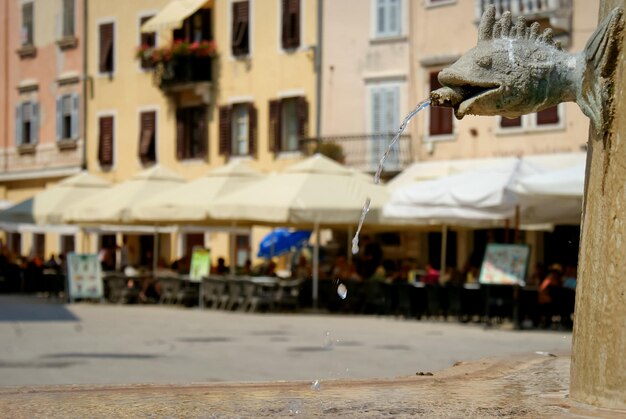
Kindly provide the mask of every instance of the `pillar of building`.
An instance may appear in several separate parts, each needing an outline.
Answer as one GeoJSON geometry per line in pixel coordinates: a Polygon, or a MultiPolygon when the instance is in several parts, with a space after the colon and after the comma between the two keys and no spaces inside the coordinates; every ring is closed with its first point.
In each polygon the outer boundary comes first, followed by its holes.
{"type": "MultiPolygon", "coordinates": [[[[607,133],[592,133],[589,142],[579,262],[578,279],[572,352],[570,397],[574,400],[608,408],[626,409],[626,260],[626,111],[626,44],[622,33],[622,49],[617,59],[614,84],[614,118],[607,133]]],[[[626,8],[626,0],[602,0],[600,7],[600,19],[604,18],[614,7],[626,8]]]]}

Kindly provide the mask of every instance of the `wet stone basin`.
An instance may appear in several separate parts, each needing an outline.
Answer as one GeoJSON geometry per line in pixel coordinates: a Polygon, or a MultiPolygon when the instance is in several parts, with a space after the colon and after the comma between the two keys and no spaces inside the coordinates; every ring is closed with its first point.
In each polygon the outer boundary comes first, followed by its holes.
{"type": "Polygon", "coordinates": [[[229,418],[284,417],[333,417],[352,418],[375,417],[461,417],[465,418],[512,417],[625,417],[626,412],[602,410],[575,403],[568,398],[569,372],[569,356],[536,356],[485,360],[459,364],[447,370],[433,373],[417,372],[415,376],[386,380],[341,380],[320,382],[318,387],[307,382],[289,382],[222,384],[199,384],[168,386],[139,385],[121,386],[57,386],[6,388],[0,389],[0,411],[5,418],[27,418],[50,417],[56,418],[141,417],[229,418]]]}

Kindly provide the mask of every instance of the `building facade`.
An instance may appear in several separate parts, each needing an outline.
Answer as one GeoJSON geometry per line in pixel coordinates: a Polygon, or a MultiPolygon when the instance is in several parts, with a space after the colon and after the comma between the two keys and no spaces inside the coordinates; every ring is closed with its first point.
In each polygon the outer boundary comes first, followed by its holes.
{"type": "MultiPolygon", "coordinates": [[[[3,198],[15,203],[30,197],[45,187],[79,171],[85,167],[84,144],[84,51],[83,0],[6,0],[0,7],[3,28],[0,32],[0,62],[2,77],[0,84],[2,141],[0,145],[0,193],[3,198]]],[[[13,253],[45,256],[46,250],[62,248],[72,251],[74,244],[73,237],[61,237],[57,234],[44,235],[45,229],[35,229],[28,232],[16,227],[5,238],[13,253]]]]}

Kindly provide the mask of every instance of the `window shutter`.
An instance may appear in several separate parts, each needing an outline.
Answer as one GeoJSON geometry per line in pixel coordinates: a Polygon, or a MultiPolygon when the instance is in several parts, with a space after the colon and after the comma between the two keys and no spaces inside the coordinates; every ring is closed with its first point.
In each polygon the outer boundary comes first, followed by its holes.
{"type": "Polygon", "coordinates": [[[536,116],[537,118],[537,125],[544,125],[559,124],[559,118],[558,109],[557,105],[552,107],[548,108],[541,111],[537,112],[536,116]]]}
{"type": "Polygon", "coordinates": [[[64,0],[63,17],[63,36],[74,36],[74,4],[75,0],[64,0]]]}
{"type": "Polygon", "coordinates": [[[212,31],[212,26],[211,17],[212,9],[200,9],[201,16],[202,22],[202,40],[210,40],[213,38],[212,31]]]}
{"type": "Polygon", "coordinates": [[[185,152],[184,148],[185,144],[185,114],[182,109],[178,109],[176,115],[176,155],[177,159],[182,160],[185,156],[185,152]]]}
{"type": "Polygon", "coordinates": [[[100,36],[100,43],[99,70],[101,73],[112,72],[114,65],[114,47],[113,43],[114,29],[114,23],[108,23],[106,24],[101,24],[99,28],[100,36]]]}
{"type": "Polygon", "coordinates": [[[79,94],[73,94],[71,100],[72,100],[71,121],[71,139],[78,139],[80,136],[80,103],[79,94]]]}
{"type": "Polygon", "coordinates": [[[21,43],[23,45],[34,45],[34,23],[33,25],[34,17],[33,9],[35,4],[32,2],[29,3],[24,3],[22,6],[22,16],[23,20],[22,25],[22,30],[26,32],[22,35],[24,36],[21,43]]]}
{"type": "MultiPolygon", "coordinates": [[[[452,134],[453,130],[453,122],[452,124],[453,111],[451,108],[437,107],[430,107],[429,128],[429,135],[435,135],[452,134]]],[[[430,85],[431,91],[435,90],[441,87],[441,86],[438,80],[438,72],[430,72],[430,85]]]]}
{"type": "Polygon", "coordinates": [[[281,37],[283,49],[297,48],[300,44],[300,0],[282,0],[282,35],[281,37]]]}
{"type": "Polygon", "coordinates": [[[372,91],[372,107],[371,111],[372,119],[372,134],[380,134],[384,128],[383,118],[382,117],[383,113],[382,90],[378,88],[374,88],[372,91]]]}
{"type": "Polygon", "coordinates": [[[251,155],[256,155],[257,149],[257,111],[253,103],[248,103],[248,125],[249,131],[248,135],[249,153],[251,155]]]}
{"type": "Polygon", "coordinates": [[[275,100],[269,100],[269,148],[270,152],[276,152],[280,151],[281,147],[281,136],[282,132],[281,125],[281,102],[280,98],[275,100]]]}
{"type": "Polygon", "coordinates": [[[99,157],[100,165],[105,166],[111,166],[113,163],[113,154],[114,140],[113,136],[114,128],[114,120],[112,116],[108,116],[106,117],[101,117],[99,121],[99,127],[100,131],[99,140],[99,157]]]}
{"type": "Polygon", "coordinates": [[[308,136],[308,118],[309,108],[308,103],[305,97],[299,97],[297,101],[297,113],[298,135],[300,142],[308,136]]]}
{"type": "Polygon", "coordinates": [[[32,102],[32,112],[30,120],[31,122],[30,140],[30,144],[37,144],[39,137],[39,102],[32,102]]]}
{"type": "Polygon", "coordinates": [[[23,137],[22,139],[23,131],[23,123],[22,106],[21,104],[16,106],[15,133],[15,142],[16,146],[20,146],[22,143],[23,137]]]}
{"type": "Polygon", "coordinates": [[[249,19],[249,6],[248,1],[240,1],[232,4],[232,51],[233,55],[241,55],[249,53],[248,40],[249,33],[248,29],[249,19]]]}
{"type": "Polygon", "coordinates": [[[521,117],[519,117],[511,119],[503,117],[501,117],[500,120],[500,127],[502,128],[521,127],[522,125],[522,121],[521,117]]]}
{"type": "Polygon", "coordinates": [[[224,106],[219,108],[219,154],[226,155],[230,155],[232,151],[231,149],[232,141],[232,130],[231,126],[232,112],[232,106],[224,106]]]}
{"type": "Polygon", "coordinates": [[[56,137],[57,141],[62,140],[63,138],[63,96],[57,96],[56,101],[56,137]]]}
{"type": "Polygon", "coordinates": [[[139,150],[139,158],[144,163],[153,161],[153,155],[156,130],[156,112],[151,111],[149,112],[142,112],[140,115],[140,127],[139,150]]]}
{"type": "Polygon", "coordinates": [[[197,131],[199,136],[199,140],[198,144],[199,146],[198,153],[198,157],[202,158],[206,158],[208,149],[208,141],[207,118],[207,111],[205,106],[199,111],[198,127],[197,131]]]}

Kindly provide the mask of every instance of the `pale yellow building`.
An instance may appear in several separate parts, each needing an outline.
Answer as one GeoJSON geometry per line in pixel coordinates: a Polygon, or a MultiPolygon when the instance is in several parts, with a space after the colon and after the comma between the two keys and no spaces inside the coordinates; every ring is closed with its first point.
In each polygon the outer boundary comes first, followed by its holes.
{"type": "MultiPolygon", "coordinates": [[[[89,170],[113,182],[122,182],[145,168],[158,164],[168,167],[189,180],[197,178],[233,159],[245,160],[252,168],[264,172],[281,169],[301,158],[300,139],[313,135],[316,104],[315,47],[317,36],[316,0],[185,1],[171,0],[106,1],[90,0],[88,10],[89,46],[88,67],[89,85],[87,153],[89,170]],[[141,46],[144,54],[137,56],[141,46]]],[[[183,230],[161,237],[161,255],[170,261],[181,256],[193,245],[203,244],[211,247],[216,255],[228,257],[229,246],[225,235],[204,233],[199,228],[183,230]]],[[[245,230],[233,238],[240,265],[249,256],[266,230],[255,231],[252,238],[245,230]]],[[[129,237],[130,244],[142,253],[151,247],[151,238],[134,234],[129,237]]],[[[122,240],[119,233],[114,237],[91,241],[92,252],[100,245],[122,240]]]]}

